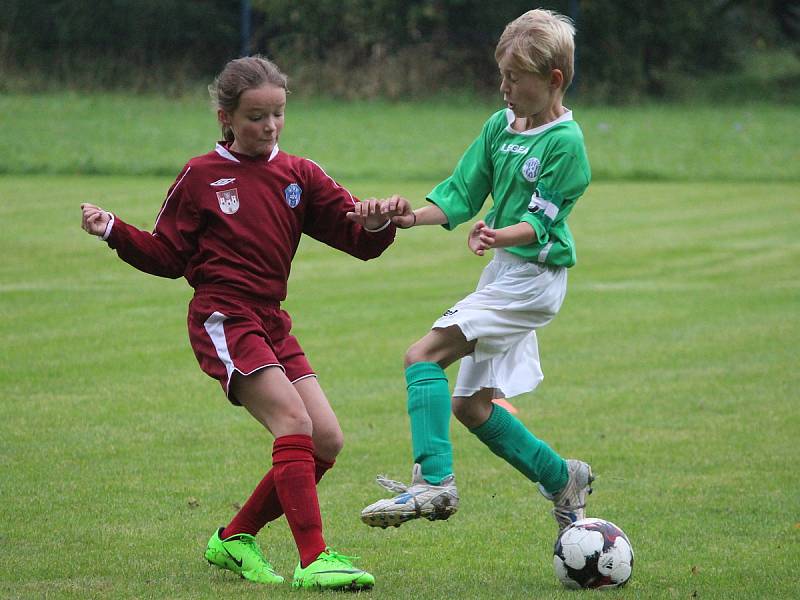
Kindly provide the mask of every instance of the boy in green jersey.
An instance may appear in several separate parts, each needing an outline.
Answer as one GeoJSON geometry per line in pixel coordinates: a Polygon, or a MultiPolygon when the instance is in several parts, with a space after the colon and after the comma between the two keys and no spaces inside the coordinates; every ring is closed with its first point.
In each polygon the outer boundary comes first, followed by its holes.
{"type": "Polygon", "coordinates": [[[510,397],[533,390],[542,379],[535,333],[557,314],[566,292],[567,271],[576,261],[574,241],[566,220],[574,205],[590,183],[590,170],[581,130],[561,101],[573,75],[574,27],[567,17],[539,8],[526,13],[507,25],[494,52],[502,78],[500,88],[507,106],[489,118],[475,141],[468,147],[451,176],[435,187],[427,198],[430,204],[414,211],[407,200],[397,196],[383,202],[383,210],[398,211],[393,219],[398,228],[439,224],[450,230],[476,216],[491,193],[494,204],[484,219],[471,226],[467,245],[477,256],[494,249],[493,259],[484,269],[476,291],[448,309],[427,334],[408,349],[405,360],[414,463],[410,485],[378,477],[378,483],[398,495],[372,503],[360,515],[367,525],[385,527],[421,517],[431,520],[446,519],[457,510],[458,501],[449,434],[450,411],[491,450],[531,480],[554,505],[553,513],[560,529],[585,516],[585,506],[593,476],[589,464],[578,460],[565,460],[492,398],[510,397]],[[461,365],[451,400],[445,368],[460,358],[461,365]]]}

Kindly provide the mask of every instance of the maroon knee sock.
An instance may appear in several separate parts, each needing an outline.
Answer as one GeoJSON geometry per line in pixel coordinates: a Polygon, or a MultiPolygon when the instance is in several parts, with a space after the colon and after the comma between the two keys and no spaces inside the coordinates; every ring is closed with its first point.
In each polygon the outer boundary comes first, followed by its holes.
{"type": "MultiPolygon", "coordinates": [[[[284,512],[275,489],[273,469],[271,469],[259,483],[247,501],[241,508],[224,530],[220,537],[223,539],[241,533],[247,533],[254,536],[268,523],[280,517],[284,512]]],[[[315,482],[318,483],[327,471],[334,466],[335,461],[328,461],[314,454],[315,470],[315,482]]]]}
{"type": "Polygon", "coordinates": [[[304,567],[315,560],[325,549],[326,545],[322,533],[322,523],[317,494],[315,476],[315,464],[313,454],[313,442],[309,435],[286,435],[276,439],[273,446],[273,475],[277,494],[299,551],[301,564],[304,567]]]}

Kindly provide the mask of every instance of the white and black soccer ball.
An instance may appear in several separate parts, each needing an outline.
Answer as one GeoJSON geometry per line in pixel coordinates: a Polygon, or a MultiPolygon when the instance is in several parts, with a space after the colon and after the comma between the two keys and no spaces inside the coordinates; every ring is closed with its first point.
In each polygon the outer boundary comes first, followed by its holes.
{"type": "Polygon", "coordinates": [[[572,589],[590,588],[599,589],[618,587],[623,586],[631,577],[634,560],[633,549],[625,533],[617,526],[611,522],[595,518],[586,518],[573,523],[561,532],[555,543],[553,563],[556,575],[565,586],[572,589]]]}

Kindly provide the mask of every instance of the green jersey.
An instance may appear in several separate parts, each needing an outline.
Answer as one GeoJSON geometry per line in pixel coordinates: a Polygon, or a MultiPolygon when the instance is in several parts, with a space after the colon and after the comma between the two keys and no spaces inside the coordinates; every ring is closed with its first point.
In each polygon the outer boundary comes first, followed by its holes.
{"type": "Polygon", "coordinates": [[[591,173],[581,130],[569,111],[554,121],[524,132],[518,132],[511,128],[515,118],[512,110],[500,110],[488,119],[476,140],[468,147],[451,176],[435,187],[427,198],[444,212],[448,220],[444,226],[450,230],[474,217],[481,209],[488,195],[492,193],[493,205],[486,217],[487,224],[496,229],[526,222],[533,227],[537,239],[531,244],[506,248],[509,252],[529,261],[567,267],[573,266],[576,261],[574,241],[566,220],[576,202],[590,183],[591,173]]]}

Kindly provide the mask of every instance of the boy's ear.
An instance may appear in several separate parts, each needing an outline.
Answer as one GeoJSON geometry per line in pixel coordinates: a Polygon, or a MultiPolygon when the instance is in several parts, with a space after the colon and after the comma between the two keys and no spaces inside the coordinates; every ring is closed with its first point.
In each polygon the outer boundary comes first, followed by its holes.
{"type": "Polygon", "coordinates": [[[550,86],[559,89],[563,86],[564,78],[563,72],[559,69],[552,69],[550,76],[550,86]]]}

